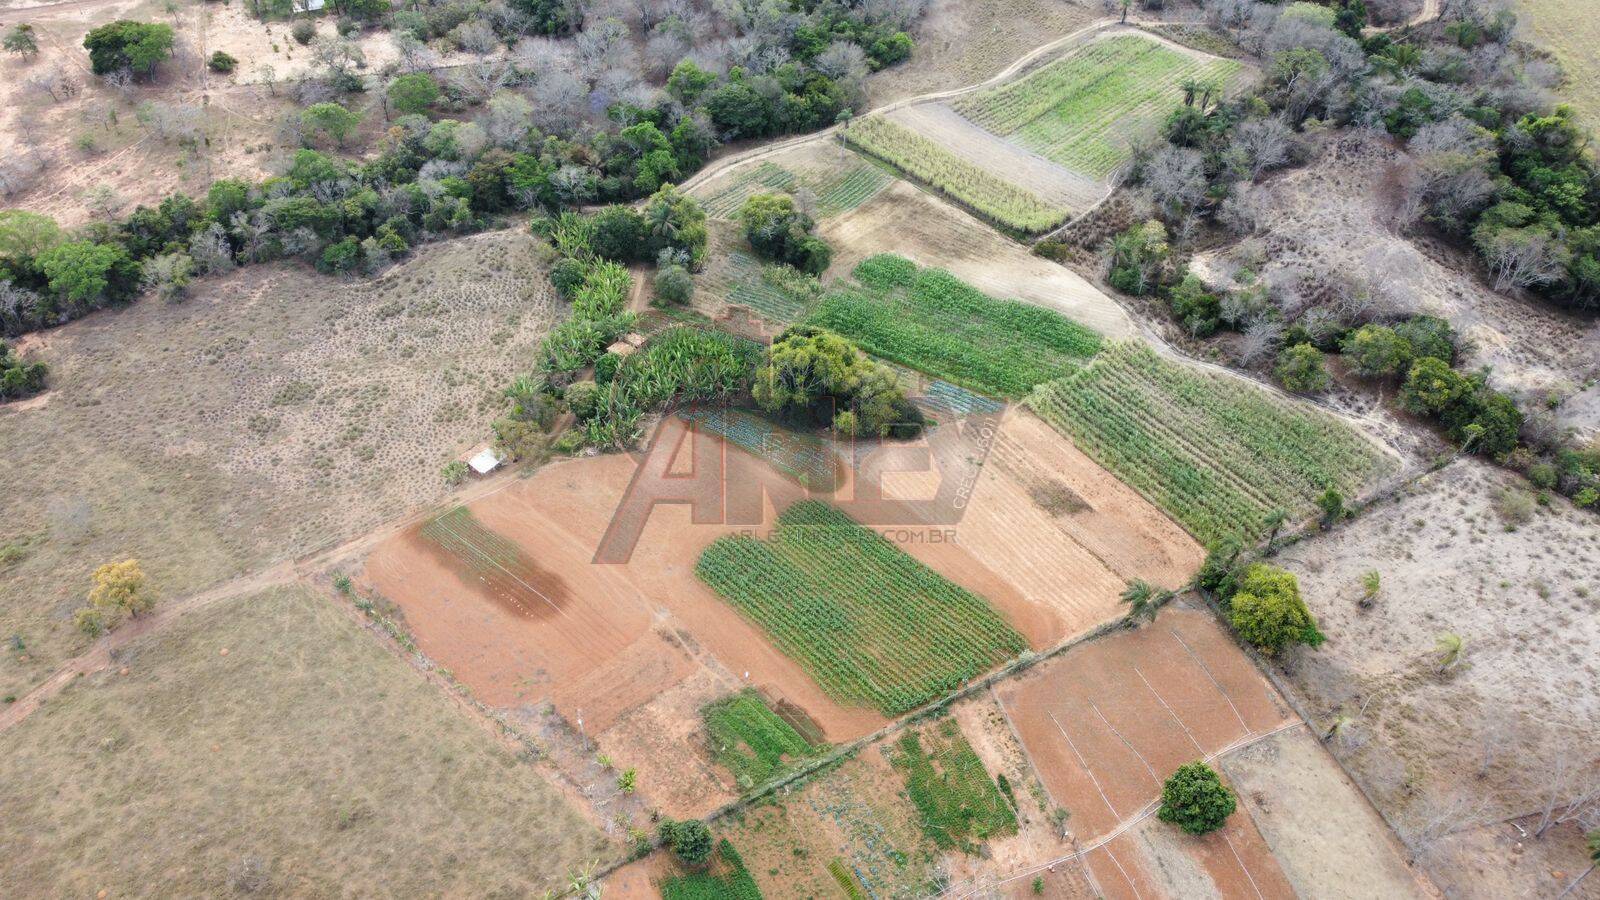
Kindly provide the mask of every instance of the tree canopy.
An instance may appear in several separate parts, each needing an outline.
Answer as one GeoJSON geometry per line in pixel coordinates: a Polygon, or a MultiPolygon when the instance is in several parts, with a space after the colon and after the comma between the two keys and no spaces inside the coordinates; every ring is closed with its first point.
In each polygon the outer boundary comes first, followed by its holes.
{"type": "Polygon", "coordinates": [[[126,68],[137,77],[148,77],[158,63],[170,54],[174,44],[174,33],[171,26],[159,23],[144,23],[123,19],[91,30],[84,39],[83,46],[89,52],[93,74],[104,76],[126,68]]]}
{"type": "Polygon", "coordinates": [[[1189,834],[1200,835],[1219,829],[1238,806],[1233,792],[1224,785],[1215,771],[1203,762],[1197,761],[1180,766],[1164,784],[1158,816],[1161,820],[1177,825],[1189,834]]]}

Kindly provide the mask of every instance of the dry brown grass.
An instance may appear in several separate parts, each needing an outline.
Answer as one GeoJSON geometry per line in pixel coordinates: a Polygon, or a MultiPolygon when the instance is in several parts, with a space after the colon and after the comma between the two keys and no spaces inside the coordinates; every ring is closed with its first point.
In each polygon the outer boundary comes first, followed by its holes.
{"type": "Polygon", "coordinates": [[[0,696],[22,693],[82,645],[69,620],[96,565],[113,559],[139,557],[157,590],[170,598],[360,533],[436,499],[445,490],[438,472],[445,462],[484,437],[501,407],[500,390],[525,363],[554,312],[542,270],[543,250],[526,233],[502,232],[428,247],[375,283],[328,279],[296,266],[260,266],[202,284],[181,306],[146,299],[122,311],[102,312],[48,333],[35,353],[52,367],[51,388],[42,405],[0,413],[0,495],[6,498],[0,546],[21,545],[20,558],[0,567],[0,696]]]}
{"type": "Polygon", "coordinates": [[[302,587],[287,587],[211,606],[125,648],[119,666],[77,682],[20,725],[0,735],[0,846],[0,881],[9,897],[91,896],[105,888],[114,896],[438,896],[527,896],[555,884],[567,871],[612,851],[528,760],[512,753],[358,627],[350,616],[302,587]]]}

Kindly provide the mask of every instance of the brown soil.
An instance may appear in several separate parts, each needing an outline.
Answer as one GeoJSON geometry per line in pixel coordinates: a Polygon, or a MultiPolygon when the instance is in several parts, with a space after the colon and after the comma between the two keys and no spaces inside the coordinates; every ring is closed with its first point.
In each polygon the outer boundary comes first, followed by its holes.
{"type": "Polygon", "coordinates": [[[1208,614],[1176,603],[1163,610],[1152,625],[1100,639],[1062,655],[996,690],[1054,800],[1072,812],[1071,830],[1086,838],[1107,832],[1158,796],[1163,780],[1180,765],[1211,754],[1237,740],[1275,728],[1291,718],[1287,708],[1208,614]]]}

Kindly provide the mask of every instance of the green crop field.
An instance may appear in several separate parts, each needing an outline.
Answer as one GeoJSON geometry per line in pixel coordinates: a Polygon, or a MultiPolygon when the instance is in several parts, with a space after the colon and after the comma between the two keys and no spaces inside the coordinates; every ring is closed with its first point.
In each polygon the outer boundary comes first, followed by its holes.
{"type": "Polygon", "coordinates": [[[1063,221],[1071,212],[1063,205],[1052,203],[1005,179],[973,164],[951,152],[936,141],[880,116],[866,116],[851,123],[846,132],[849,142],[864,152],[885,161],[920,181],[946,194],[980,214],[1003,226],[1025,232],[1045,231],[1063,221]]]}
{"type": "Polygon", "coordinates": [[[841,703],[873,707],[892,717],[941,697],[1027,647],[1026,641],[982,598],[949,581],[831,506],[817,501],[801,501],[783,512],[769,540],[739,534],[720,538],[704,551],[696,567],[698,576],[762,629],[782,651],[799,662],[827,693],[841,703]]]}
{"type": "Polygon", "coordinates": [[[1061,165],[1097,177],[1106,177],[1128,159],[1133,141],[1157,127],[1182,101],[1181,83],[1190,77],[1226,86],[1244,71],[1239,63],[1222,59],[1202,59],[1144,37],[1124,35],[1098,41],[1047,65],[1021,79],[955,100],[956,110],[985,129],[1009,139],[1061,165]]]}
{"type": "Polygon", "coordinates": [[[1074,371],[1100,350],[1100,336],[1051,310],[1020,302],[993,299],[941,269],[919,268],[910,261],[892,254],[881,254],[862,261],[853,272],[858,285],[838,288],[825,295],[806,321],[847,336],[870,353],[991,396],[1021,397],[1038,384],[1074,371]]]}
{"type": "Polygon", "coordinates": [[[718,843],[717,856],[721,858],[714,866],[712,871],[673,876],[666,879],[660,885],[663,900],[762,900],[762,892],[731,843],[725,838],[718,843]]]}
{"type": "Polygon", "coordinates": [[[771,162],[764,162],[735,176],[732,181],[702,202],[707,214],[715,218],[732,219],[749,197],[759,193],[810,191],[815,199],[814,213],[820,218],[835,216],[853,209],[868,201],[892,182],[891,176],[880,168],[849,153],[849,164],[831,168],[825,174],[797,173],[771,162]]]}
{"type": "Polygon", "coordinates": [[[909,730],[897,741],[890,762],[906,778],[907,794],[917,808],[923,830],[941,849],[975,850],[974,844],[993,836],[1015,833],[1017,826],[1016,815],[953,719],[945,719],[936,728],[922,734],[909,730]]]}
{"type": "Polygon", "coordinates": [[[830,490],[836,485],[836,458],[828,441],[816,435],[789,430],[767,419],[744,410],[706,407],[681,409],[678,414],[705,432],[718,435],[744,450],[767,461],[771,465],[813,490],[830,490]]]}
{"type": "Polygon", "coordinates": [[[1307,404],[1281,398],[1239,379],[1166,360],[1142,343],[1124,343],[1108,348],[1094,363],[1067,377],[1040,386],[1027,401],[1040,416],[1067,435],[1084,451],[1171,515],[1202,542],[1226,537],[1255,538],[1273,509],[1281,509],[1293,517],[1310,514],[1318,497],[1331,486],[1350,498],[1393,469],[1395,462],[1344,422],[1307,404]]]}
{"type": "Polygon", "coordinates": [[[813,744],[768,705],[757,691],[748,689],[710,705],[702,711],[713,758],[732,772],[741,790],[747,790],[780,774],[788,764],[819,753],[826,748],[826,744],[813,744]]]}

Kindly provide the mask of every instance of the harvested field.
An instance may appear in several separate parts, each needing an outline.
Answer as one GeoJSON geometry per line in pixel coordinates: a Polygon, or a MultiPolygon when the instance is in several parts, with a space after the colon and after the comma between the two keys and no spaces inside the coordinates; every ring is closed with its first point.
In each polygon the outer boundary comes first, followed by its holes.
{"type": "Polygon", "coordinates": [[[82,602],[95,566],[118,558],[137,557],[161,595],[180,597],[232,576],[349,538],[443,496],[440,467],[479,440],[503,406],[501,389],[521,367],[557,312],[543,274],[544,248],[524,232],[500,232],[427,247],[374,282],[335,280],[289,265],[265,265],[197,283],[181,305],[150,301],[103,312],[32,337],[33,354],[52,367],[46,401],[26,408],[0,407],[0,451],[8,461],[0,486],[7,503],[0,544],[25,543],[22,559],[0,570],[0,636],[18,635],[27,652],[0,654],[0,695],[20,693],[82,645],[70,615],[82,602]]]}
{"type": "Polygon", "coordinates": [[[846,336],[868,353],[906,365],[981,393],[999,397],[1021,397],[1038,384],[1075,371],[1100,350],[1100,336],[1047,308],[989,297],[941,269],[919,269],[914,262],[893,254],[883,254],[866,259],[853,270],[855,284],[849,287],[835,285],[808,316],[806,321],[846,336]]]}
{"type": "MultiPolygon", "coordinates": [[[[1215,286],[1229,286],[1236,272],[1247,268],[1304,306],[1335,304],[1343,287],[1371,293],[1379,318],[1427,313],[1448,319],[1463,339],[1462,368],[1491,367],[1490,385],[1536,402],[1571,395],[1600,373],[1600,326],[1593,319],[1567,314],[1537,299],[1495,293],[1480,280],[1477,260],[1421,237],[1399,232],[1394,221],[1394,179],[1406,158],[1386,141],[1343,134],[1322,144],[1313,163],[1271,179],[1252,190],[1263,210],[1261,231],[1229,250],[1198,255],[1190,267],[1215,286]]],[[[1591,405],[1585,410],[1558,410],[1574,426],[1600,429],[1600,413],[1591,405]]]]}
{"type": "Polygon", "coordinates": [[[1240,810],[1247,812],[1274,855],[1297,896],[1305,898],[1380,897],[1393,898],[1424,895],[1387,826],[1344,773],[1329,763],[1326,753],[1308,728],[1294,728],[1222,757],[1219,766],[1239,795],[1240,810]]]}
{"type": "Polygon", "coordinates": [[[1225,92],[1244,71],[1240,63],[1210,57],[1170,45],[1143,33],[1112,32],[1016,80],[956,99],[952,104],[955,111],[993,134],[1016,141],[1021,146],[1068,169],[1095,178],[1105,178],[1128,159],[1134,142],[1152,133],[1168,114],[1182,104],[1181,82],[1188,78],[1216,82],[1225,92]]]}
{"type": "MultiPolygon", "coordinates": [[[[1299,576],[1303,596],[1329,640],[1319,651],[1296,655],[1289,680],[1324,729],[1346,719],[1329,746],[1351,768],[1364,789],[1433,872],[1445,873],[1465,865],[1446,844],[1436,848],[1428,824],[1444,813],[1465,827],[1542,811],[1549,796],[1572,797],[1600,763],[1592,736],[1600,732],[1600,701],[1592,691],[1574,691],[1571,685],[1600,679],[1600,534],[1591,515],[1556,497],[1541,507],[1521,480],[1476,460],[1462,460],[1419,480],[1393,501],[1377,505],[1346,526],[1286,548],[1278,561],[1299,576]],[[1442,671],[1437,640],[1446,631],[1463,638],[1462,661],[1442,671]],[[1382,589],[1370,609],[1361,609],[1362,577],[1377,571],[1382,589]]],[[[1547,872],[1578,867],[1577,857],[1550,856],[1552,841],[1528,840],[1517,870],[1526,879],[1517,892],[1545,896],[1559,888],[1547,872]]]]}
{"type": "Polygon", "coordinates": [[[1590,130],[1600,128],[1600,63],[1594,48],[1600,45],[1600,20],[1595,17],[1593,9],[1577,0],[1517,0],[1513,5],[1519,17],[1519,36],[1551,52],[1562,67],[1566,80],[1558,91],[1564,101],[1572,103],[1590,130]]]}
{"type": "Polygon", "coordinates": [[[1019,300],[1052,310],[1109,338],[1132,337],[1135,329],[1126,311],[1091,283],[1065,267],[1036,256],[955,207],[904,182],[898,181],[854,212],[822,223],[817,232],[837,249],[830,272],[849,272],[863,259],[881,253],[896,253],[924,266],[942,268],[991,297],[1019,300]]]}
{"type": "Polygon", "coordinates": [[[1107,349],[1093,364],[1068,377],[1040,386],[1027,402],[1041,417],[1070,436],[1091,455],[1168,512],[1205,543],[1228,536],[1250,539],[1260,535],[1269,512],[1281,508],[1294,522],[1309,516],[1322,492],[1332,487],[1352,499],[1397,469],[1397,460],[1346,422],[1301,401],[1275,395],[1247,380],[1164,358],[1145,344],[1129,342],[1107,349]]]}
{"type": "Polygon", "coordinates": [[[0,825],[0,877],[8,897],[115,896],[228,896],[239,893],[292,896],[533,894],[560,886],[565,873],[617,852],[527,757],[510,749],[402,661],[380,647],[345,610],[296,586],[218,602],[126,646],[112,668],[78,680],[20,724],[0,735],[0,779],[6,786],[0,825]]]}

